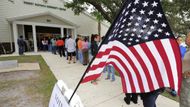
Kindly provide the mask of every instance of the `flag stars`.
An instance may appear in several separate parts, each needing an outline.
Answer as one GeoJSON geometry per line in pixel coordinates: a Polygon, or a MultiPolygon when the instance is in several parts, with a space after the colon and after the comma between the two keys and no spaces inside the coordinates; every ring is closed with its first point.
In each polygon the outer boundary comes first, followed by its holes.
{"type": "Polygon", "coordinates": [[[131,15],[129,19],[131,20],[135,17],[132,16],[131,15]]]}
{"type": "Polygon", "coordinates": [[[142,17],[138,17],[137,20],[140,21],[142,20],[142,17]]]}
{"type": "Polygon", "coordinates": [[[126,22],[126,20],[125,18],[122,22],[124,22],[122,23],[126,22]]]}
{"type": "Polygon", "coordinates": [[[136,36],[139,38],[141,38],[141,35],[136,36]]]}
{"type": "Polygon", "coordinates": [[[136,35],[133,33],[130,35],[133,37],[136,35]]]}
{"type": "Polygon", "coordinates": [[[140,32],[143,33],[145,31],[141,29],[140,32]]]}
{"type": "Polygon", "coordinates": [[[126,7],[129,8],[131,7],[131,3],[126,7]]]}
{"type": "Polygon", "coordinates": [[[126,29],[127,33],[130,29],[128,28],[126,29]]]}
{"type": "Polygon", "coordinates": [[[165,36],[170,36],[170,33],[168,32],[164,33],[167,35],[165,36]]]}
{"type": "Polygon", "coordinates": [[[133,30],[134,32],[138,30],[136,29],[135,27],[133,30]]]}
{"type": "Polygon", "coordinates": [[[149,2],[144,1],[146,2],[142,3],[143,7],[147,7],[149,2]]]}
{"type": "Polygon", "coordinates": [[[154,1],[152,4],[152,7],[157,7],[158,3],[154,1]]]}
{"type": "Polygon", "coordinates": [[[133,8],[131,12],[133,13],[136,12],[136,8],[133,8]]]}
{"type": "Polygon", "coordinates": [[[149,15],[153,15],[154,11],[150,10],[148,13],[149,15]]]}
{"type": "Polygon", "coordinates": [[[126,43],[129,45],[131,45],[131,42],[126,43]]]}
{"type": "Polygon", "coordinates": [[[123,28],[125,26],[123,25],[120,27],[123,28]]]}
{"type": "Polygon", "coordinates": [[[135,26],[139,26],[139,23],[135,23],[135,26]]]}
{"type": "Polygon", "coordinates": [[[155,34],[154,37],[156,37],[156,38],[160,36],[157,34],[155,34]]]}
{"type": "Polygon", "coordinates": [[[141,40],[137,39],[134,41],[138,42],[141,40]]]}
{"type": "Polygon", "coordinates": [[[150,20],[150,18],[148,18],[144,21],[147,22],[151,21],[150,20]]]}
{"type": "Polygon", "coordinates": [[[145,12],[144,10],[140,10],[140,13],[141,15],[146,13],[145,12]]]}
{"type": "Polygon", "coordinates": [[[122,30],[118,33],[122,33],[124,31],[122,30]]]}
{"type": "Polygon", "coordinates": [[[146,33],[149,35],[152,33],[149,31],[146,33]]]}
{"type": "Polygon", "coordinates": [[[153,24],[158,24],[158,20],[155,19],[153,22],[155,23],[153,24]]]}
{"type": "Polygon", "coordinates": [[[128,10],[125,14],[126,17],[129,13],[128,10]]]}
{"type": "Polygon", "coordinates": [[[159,32],[161,33],[163,30],[159,28],[158,31],[159,32]]]}
{"type": "Polygon", "coordinates": [[[153,26],[151,26],[150,29],[152,30],[156,27],[153,26]]]}
{"type": "Polygon", "coordinates": [[[145,28],[148,26],[144,24],[142,27],[145,28]]]}
{"type": "Polygon", "coordinates": [[[135,0],[134,4],[137,5],[135,4],[139,4],[139,0],[135,0]]]}
{"type": "Polygon", "coordinates": [[[148,36],[145,36],[144,39],[147,40],[148,40],[148,36]]]}
{"type": "Polygon", "coordinates": [[[133,24],[129,22],[127,25],[130,26],[133,24]]]}
{"type": "Polygon", "coordinates": [[[159,13],[157,14],[158,18],[162,18],[163,14],[159,13]]]}
{"type": "Polygon", "coordinates": [[[121,38],[121,35],[119,35],[118,38],[121,38]]]}
{"type": "Polygon", "coordinates": [[[133,38],[130,38],[129,41],[133,41],[133,38]]]}
{"type": "Polygon", "coordinates": [[[127,33],[123,35],[125,36],[125,37],[129,35],[127,33]]]}
{"type": "Polygon", "coordinates": [[[127,39],[128,38],[123,38],[123,41],[126,41],[127,39]]]}
{"type": "Polygon", "coordinates": [[[164,23],[161,24],[162,27],[166,27],[167,25],[164,23]]]}

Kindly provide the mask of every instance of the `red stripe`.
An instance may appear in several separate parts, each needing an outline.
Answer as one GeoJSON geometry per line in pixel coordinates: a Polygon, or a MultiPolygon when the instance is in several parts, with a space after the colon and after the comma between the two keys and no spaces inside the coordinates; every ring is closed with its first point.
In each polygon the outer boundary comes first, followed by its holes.
{"type": "Polygon", "coordinates": [[[100,74],[96,74],[89,76],[88,76],[84,78],[83,79],[81,83],[90,82],[88,81],[94,80],[101,76],[101,72],[100,74]]]}
{"type": "MultiPolygon", "coordinates": [[[[126,64],[118,57],[114,55],[110,55],[109,58],[113,58],[113,59],[116,59],[122,66],[125,69],[125,71],[123,71],[123,72],[126,72],[129,78],[129,82],[131,86],[132,93],[136,93],[136,89],[135,88],[134,82],[132,78],[132,76],[128,68],[127,68],[126,64]]],[[[119,68],[117,66],[114,66],[114,67],[119,68]]],[[[123,76],[122,70],[120,73],[122,73],[123,76]]],[[[122,78],[125,79],[125,78],[122,78]]],[[[118,69],[118,70],[120,70],[118,69]]],[[[121,75],[121,74],[120,75],[121,75]]],[[[126,84],[126,83],[125,84],[126,84]]],[[[126,87],[126,86],[125,87],[126,87]]]]}
{"type": "Polygon", "coordinates": [[[104,51],[102,51],[100,50],[96,56],[96,58],[100,58],[105,55],[108,55],[112,49],[113,48],[108,48],[104,51]]]}
{"type": "Polygon", "coordinates": [[[174,87],[174,81],[171,68],[169,60],[167,54],[166,55],[167,50],[165,50],[160,40],[155,40],[157,41],[153,41],[162,59],[164,63],[166,70],[169,82],[169,85],[172,87],[174,87]]]}
{"type": "Polygon", "coordinates": [[[170,39],[171,44],[176,60],[177,69],[178,73],[178,91],[174,88],[178,93],[179,95],[180,91],[182,78],[182,62],[181,58],[182,60],[181,56],[180,51],[178,44],[174,39],[170,39]]]}
{"type": "Polygon", "coordinates": [[[103,62],[100,62],[100,63],[96,65],[92,65],[89,70],[96,70],[97,68],[101,68],[105,66],[106,62],[107,61],[103,62]]]}
{"type": "MultiPolygon", "coordinates": [[[[134,47],[131,47],[129,48],[137,59],[140,64],[140,65],[142,68],[145,74],[148,84],[150,90],[154,90],[154,88],[152,80],[148,69],[144,61],[134,47]]],[[[141,84],[141,87],[143,87],[143,84],[141,84]]],[[[140,46],[141,46],[141,45],[140,44],[140,46]]]]}
{"type": "MultiPolygon", "coordinates": [[[[159,87],[164,87],[164,85],[161,74],[159,70],[159,68],[155,58],[153,55],[153,54],[148,47],[146,43],[143,43],[141,47],[147,56],[151,63],[152,64],[156,79],[158,83],[159,87]]],[[[151,91],[153,91],[152,89],[151,91]]]]}

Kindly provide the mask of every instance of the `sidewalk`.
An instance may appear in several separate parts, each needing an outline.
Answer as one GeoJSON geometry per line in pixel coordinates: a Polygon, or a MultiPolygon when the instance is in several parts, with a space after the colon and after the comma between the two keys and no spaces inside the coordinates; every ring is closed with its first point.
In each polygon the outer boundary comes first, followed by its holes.
{"type": "MultiPolygon", "coordinates": [[[[124,92],[123,94],[122,91],[121,81],[119,77],[116,77],[116,81],[112,82],[108,80],[105,80],[106,76],[106,73],[102,75],[98,82],[98,85],[94,85],[89,82],[90,83],[81,84],[78,90],[77,89],[77,93],[80,97],[85,107],[143,107],[142,101],[141,101],[139,97],[138,104],[135,104],[131,103],[131,105],[126,105],[126,104],[123,100],[124,96],[124,92]]],[[[66,58],[60,58],[59,55],[54,55],[50,53],[46,53],[41,52],[37,53],[26,53],[26,55],[42,55],[42,56],[52,71],[55,76],[57,80],[63,80],[68,86],[70,88],[74,90],[76,86],[83,74],[87,66],[82,66],[84,65],[77,63],[73,64],[68,64],[66,58]]],[[[162,96],[159,96],[157,102],[157,107],[179,107],[179,103],[162,96]]],[[[11,55],[6,55],[0,57],[11,56],[16,56],[13,54],[11,55]]]]}
{"type": "MultiPolygon", "coordinates": [[[[119,77],[116,77],[116,81],[112,82],[108,81],[110,80],[105,80],[106,76],[106,74],[103,74],[103,75],[98,82],[98,85],[93,85],[89,82],[90,83],[81,84],[78,90],[77,89],[77,93],[80,97],[85,107],[143,107],[142,102],[139,97],[138,104],[134,105],[136,104],[131,103],[131,105],[126,105],[124,101],[123,102],[124,95],[122,92],[122,90],[121,81],[119,77]]],[[[58,79],[62,79],[68,86],[70,88],[74,90],[76,86],[83,74],[87,66],[84,66],[78,63],[72,64],[68,64],[66,59],[65,58],[61,58],[57,55],[54,55],[50,53],[41,53],[44,59],[47,63],[55,76],[58,79]]],[[[179,107],[179,103],[162,96],[159,96],[158,100],[157,101],[157,107],[179,107]]]]}

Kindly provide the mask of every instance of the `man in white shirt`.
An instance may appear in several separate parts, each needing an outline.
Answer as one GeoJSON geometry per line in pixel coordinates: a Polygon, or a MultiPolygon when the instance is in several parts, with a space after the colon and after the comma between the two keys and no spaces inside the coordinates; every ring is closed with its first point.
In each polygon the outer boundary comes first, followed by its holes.
{"type": "Polygon", "coordinates": [[[70,35],[67,41],[66,40],[66,45],[65,46],[67,49],[68,54],[68,58],[69,62],[68,63],[70,64],[73,57],[73,63],[75,63],[75,58],[76,54],[75,50],[76,52],[76,45],[75,40],[71,38],[71,37],[70,35]]]}

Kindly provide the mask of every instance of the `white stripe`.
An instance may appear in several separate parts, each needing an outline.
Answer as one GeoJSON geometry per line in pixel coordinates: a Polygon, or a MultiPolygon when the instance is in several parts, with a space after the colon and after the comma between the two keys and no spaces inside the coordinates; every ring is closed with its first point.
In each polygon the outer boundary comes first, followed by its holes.
{"type": "Polygon", "coordinates": [[[102,70],[103,72],[104,67],[100,68],[98,68],[94,70],[92,70],[87,73],[86,73],[85,77],[92,76],[92,75],[101,74],[102,70]]]}
{"type": "Polygon", "coordinates": [[[129,78],[125,70],[121,64],[115,59],[110,58],[108,61],[109,62],[114,62],[118,67],[121,71],[124,77],[124,79],[128,93],[131,93],[132,92],[131,85],[129,81],[129,78]]]}
{"type": "MultiPolygon", "coordinates": [[[[122,62],[126,64],[127,68],[128,68],[133,80],[135,86],[136,92],[140,92],[140,87],[139,86],[137,77],[133,69],[129,63],[124,56],[120,53],[116,51],[111,51],[110,55],[114,55],[118,57],[122,60],[122,62]]],[[[108,60],[109,60],[109,59],[108,58],[108,60]]],[[[125,72],[126,72],[126,71],[125,70],[125,72]]]]}
{"type": "Polygon", "coordinates": [[[150,74],[151,79],[153,83],[154,89],[158,89],[159,87],[158,82],[156,78],[154,70],[152,64],[147,56],[144,52],[144,51],[141,47],[140,45],[138,45],[134,46],[134,47],[139,54],[143,60],[143,61],[145,64],[148,70],[148,71],[150,74]]]}
{"type": "Polygon", "coordinates": [[[163,83],[164,81],[164,86],[169,87],[169,83],[166,69],[163,61],[160,55],[153,42],[150,42],[146,43],[150,50],[155,59],[159,69],[160,73],[162,77],[163,83]]]}
{"type": "Polygon", "coordinates": [[[178,73],[177,68],[176,59],[171,45],[170,41],[167,39],[165,40],[161,40],[162,43],[166,52],[168,59],[170,63],[171,68],[174,80],[175,89],[178,90],[178,76],[177,71],[178,73]]]}

